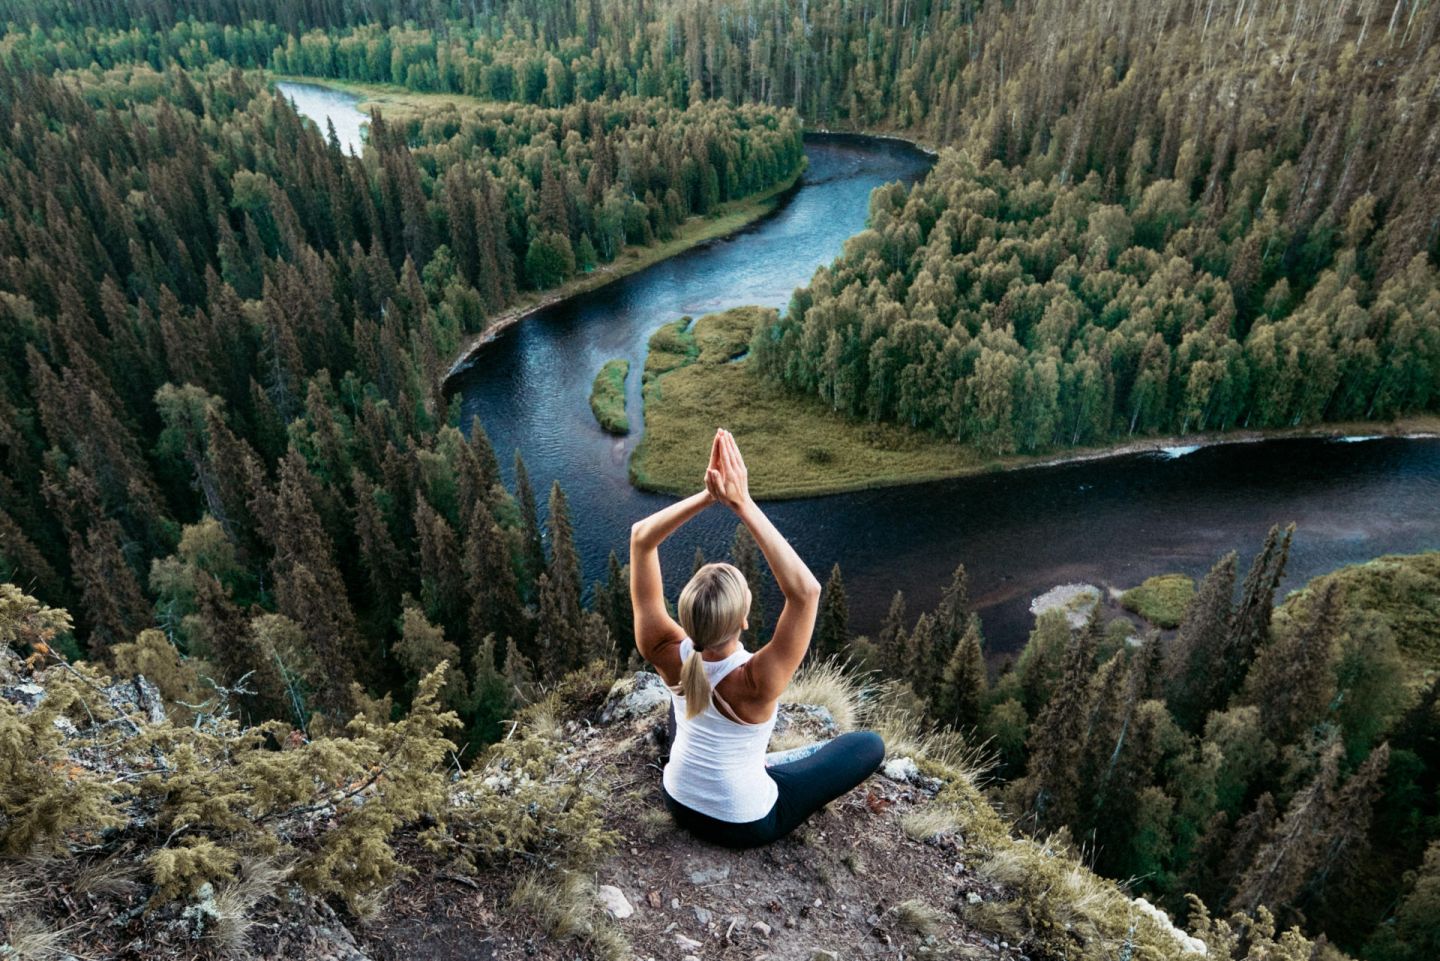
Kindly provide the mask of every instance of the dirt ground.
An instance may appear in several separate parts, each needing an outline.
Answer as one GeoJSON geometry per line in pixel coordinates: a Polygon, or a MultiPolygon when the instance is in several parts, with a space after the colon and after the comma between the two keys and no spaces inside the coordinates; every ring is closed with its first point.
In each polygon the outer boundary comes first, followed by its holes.
{"type": "MultiPolygon", "coordinates": [[[[605,824],[624,838],[592,878],[595,885],[617,887],[632,912],[613,921],[640,961],[710,961],[805,961],[834,959],[987,958],[1020,957],[966,927],[957,911],[968,899],[993,897],[995,890],[967,866],[965,839],[951,830],[919,842],[906,835],[901,818],[930,803],[926,787],[878,774],[804,823],[793,835],[763,849],[733,851],[701,842],[675,828],[661,802],[660,780],[664,759],[664,710],[602,726],[586,719],[569,724],[577,745],[566,764],[593,777],[605,799],[605,824]]],[[[596,957],[594,944],[540,936],[538,920],[506,907],[510,879],[488,878],[481,882],[424,875],[398,890],[384,914],[358,933],[362,949],[373,958],[399,961],[530,958],[555,961],[596,957]]]]}

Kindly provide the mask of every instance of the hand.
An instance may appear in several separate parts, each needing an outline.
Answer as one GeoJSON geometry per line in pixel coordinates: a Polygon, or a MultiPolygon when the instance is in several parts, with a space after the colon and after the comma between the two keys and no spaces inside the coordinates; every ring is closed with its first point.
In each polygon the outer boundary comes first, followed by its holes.
{"type": "Polygon", "coordinates": [[[748,488],[748,473],[733,435],[723,429],[718,429],[712,447],[710,465],[707,469],[705,481],[706,488],[714,499],[737,511],[750,500],[748,488]]]}

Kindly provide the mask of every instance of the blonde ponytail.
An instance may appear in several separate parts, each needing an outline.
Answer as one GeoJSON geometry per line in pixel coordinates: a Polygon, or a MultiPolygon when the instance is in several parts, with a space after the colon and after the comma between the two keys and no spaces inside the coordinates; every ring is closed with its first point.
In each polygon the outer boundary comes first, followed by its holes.
{"type": "Polygon", "coordinates": [[[701,652],[709,646],[723,643],[738,633],[744,626],[750,603],[749,590],[743,574],[731,564],[713,563],[701,566],[681,592],[678,607],[679,620],[695,648],[682,665],[679,692],[686,700],[686,718],[691,719],[703,712],[711,698],[711,688],[704,670],[701,652]]]}
{"type": "Polygon", "coordinates": [[[687,720],[692,719],[703,712],[711,697],[711,687],[703,667],[703,659],[698,649],[691,652],[682,666],[680,681],[680,693],[685,699],[686,707],[685,714],[687,720]]]}

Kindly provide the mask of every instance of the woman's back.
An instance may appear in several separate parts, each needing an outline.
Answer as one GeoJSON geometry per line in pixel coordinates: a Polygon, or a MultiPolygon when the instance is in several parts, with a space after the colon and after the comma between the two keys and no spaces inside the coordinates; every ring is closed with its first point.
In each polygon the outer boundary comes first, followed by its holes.
{"type": "MultiPolygon", "coordinates": [[[[722,714],[713,701],[693,718],[687,718],[685,697],[670,688],[675,705],[676,732],[669,760],[663,772],[663,785],[671,797],[694,810],[727,822],[747,822],[763,818],[774,804],[778,793],[776,783],[767,775],[763,760],[777,717],[773,712],[767,721],[757,724],[741,723],[722,714]]],[[[701,662],[713,692],[724,677],[754,656],[741,647],[723,660],[701,662]]],[[[681,641],[679,654],[682,662],[694,647],[688,637],[681,641]]]]}

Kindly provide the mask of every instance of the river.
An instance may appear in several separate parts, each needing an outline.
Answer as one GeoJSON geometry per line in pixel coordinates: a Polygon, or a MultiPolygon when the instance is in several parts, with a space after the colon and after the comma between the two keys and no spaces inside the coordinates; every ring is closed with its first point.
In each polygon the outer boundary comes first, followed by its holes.
{"type": "MultiPolygon", "coordinates": [[[[909,597],[911,616],[933,605],[956,563],[965,563],[992,653],[1015,651],[1029,632],[1029,600],[1056,584],[1079,581],[1124,588],[1155,574],[1176,571],[1199,577],[1225,551],[1239,550],[1242,573],[1272,523],[1297,524],[1284,589],[1342,565],[1382,555],[1440,548],[1440,440],[1367,439],[1355,442],[1293,439],[1124,456],[1068,465],[763,505],[822,580],[837,561],[844,572],[854,631],[875,631],[897,588],[909,597]]],[[[611,549],[625,557],[629,524],[671,500],[630,487],[626,462],[643,427],[638,384],[649,334],[667,321],[750,303],[785,308],[792,290],[840,253],[845,239],[864,227],[869,190],[891,180],[913,181],[929,170],[930,158],[904,144],[872,138],[807,137],[809,167],[800,186],[775,213],[733,236],[713,241],[602,288],[537,312],[499,335],[452,383],[463,399],[464,423],[479,415],[512,481],[509,454],[521,450],[541,502],[555,478],[567,493],[587,582],[602,576],[611,549]],[[616,439],[600,430],[587,407],[590,384],[603,361],[630,358],[629,401],[632,435],[616,439]]],[[[726,555],[735,519],[716,506],[676,534],[661,551],[672,597],[688,576],[697,545],[712,559],[726,555]]],[[[356,100],[329,90],[331,96],[295,103],[323,126],[324,112],[356,100]]],[[[779,605],[773,592],[767,606],[772,618],[779,605]]]]}

